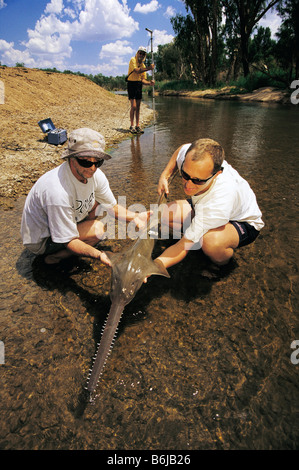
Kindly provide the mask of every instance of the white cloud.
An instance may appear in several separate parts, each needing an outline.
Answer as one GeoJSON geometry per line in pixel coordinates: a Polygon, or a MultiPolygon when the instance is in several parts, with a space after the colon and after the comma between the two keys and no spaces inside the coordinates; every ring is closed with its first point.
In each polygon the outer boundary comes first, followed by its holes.
{"type": "MultiPolygon", "coordinates": [[[[11,42],[0,39],[0,61],[12,67],[18,62],[24,63],[26,66],[43,68],[54,67],[61,69],[79,70],[86,73],[100,73],[108,75],[117,75],[126,73],[130,57],[136,53],[135,48],[128,40],[139,28],[139,24],[131,15],[127,0],[48,0],[43,12],[33,28],[27,30],[28,37],[18,46],[11,42]],[[98,64],[82,64],[70,65],[70,60],[75,47],[73,41],[101,43],[99,47],[98,64]]],[[[159,44],[163,45],[172,41],[174,37],[163,30],[153,30],[154,52],[159,44]]],[[[145,13],[153,12],[162,7],[157,0],[152,0],[145,4],[137,3],[134,11],[145,13]]],[[[166,15],[172,15],[175,11],[171,7],[166,10],[166,15]]],[[[0,0],[0,6],[4,4],[4,0],[0,0]]]]}
{"type": "Polygon", "coordinates": [[[77,16],[75,11],[71,8],[64,8],[63,12],[67,17],[68,15],[71,19],[75,19],[76,17],[77,16]]]}
{"type": "Polygon", "coordinates": [[[7,4],[3,1],[5,0],[0,0],[0,9],[1,9],[7,6],[7,4]]]}
{"type": "Polygon", "coordinates": [[[49,52],[52,50],[53,53],[62,52],[62,48],[58,51],[56,46],[52,47],[59,42],[63,42],[68,48],[71,38],[71,24],[69,21],[63,22],[57,18],[53,13],[48,16],[44,16],[39,20],[37,22],[34,30],[29,29],[27,30],[29,39],[29,41],[22,43],[28,47],[28,49],[33,53],[38,53],[49,52]]]}
{"type": "Polygon", "coordinates": [[[28,50],[31,54],[35,54],[43,56],[60,54],[64,57],[70,57],[72,52],[72,48],[69,44],[70,42],[70,38],[68,35],[64,35],[57,35],[38,37],[32,38],[27,44],[28,50]]]}
{"type": "Polygon", "coordinates": [[[99,58],[108,62],[98,65],[99,73],[110,75],[121,75],[120,68],[127,68],[129,61],[128,57],[130,57],[135,54],[135,50],[131,47],[129,42],[125,40],[124,41],[118,40],[117,42],[105,44],[102,48],[99,57],[99,58]]]}
{"type": "Polygon", "coordinates": [[[103,46],[99,55],[100,59],[107,58],[107,57],[112,58],[112,59],[116,57],[119,59],[119,57],[125,56],[130,54],[130,55],[134,53],[134,51],[131,46],[130,46],[128,41],[121,41],[119,40],[114,43],[109,43],[103,46]]]}
{"type": "Polygon", "coordinates": [[[170,18],[176,15],[176,10],[172,6],[168,6],[165,13],[164,12],[164,16],[167,18],[170,18]]]}
{"type": "Polygon", "coordinates": [[[6,51],[12,48],[13,48],[14,44],[15,43],[11,42],[10,43],[2,39],[0,39],[0,51],[6,51]]]}
{"type": "Polygon", "coordinates": [[[153,51],[157,53],[158,45],[162,45],[170,43],[173,41],[174,37],[173,35],[167,33],[166,30],[154,30],[153,33],[153,51]]]}
{"type": "Polygon", "coordinates": [[[138,2],[135,7],[134,10],[134,12],[143,13],[141,14],[146,14],[154,12],[159,8],[160,8],[160,6],[157,0],[151,0],[150,3],[142,5],[138,2]]]}
{"type": "Polygon", "coordinates": [[[79,70],[83,73],[95,75],[100,73],[103,75],[108,76],[112,75],[110,76],[122,75],[119,71],[119,65],[123,65],[125,64],[121,64],[117,63],[117,64],[109,62],[110,63],[103,63],[94,65],[88,64],[76,64],[69,66],[68,67],[69,70],[77,71],[79,70]]]}
{"type": "Polygon", "coordinates": [[[76,72],[79,70],[80,72],[94,75],[99,73],[103,73],[101,69],[101,65],[97,64],[96,65],[86,64],[73,64],[75,65],[70,65],[66,68],[75,72],[76,72]]]}
{"type": "Polygon", "coordinates": [[[3,61],[6,65],[10,65],[15,66],[16,63],[26,63],[29,67],[33,67],[35,66],[35,62],[32,58],[27,50],[23,51],[18,50],[14,48],[14,43],[12,42],[8,42],[4,40],[0,40],[0,47],[1,55],[2,63],[3,61]]]}
{"type": "Polygon", "coordinates": [[[108,56],[109,48],[118,47],[117,57],[131,53],[131,49],[126,42],[121,43],[118,39],[128,37],[139,29],[139,24],[131,16],[126,0],[52,0],[46,4],[44,12],[36,23],[34,29],[27,29],[28,39],[20,43],[26,50],[20,51],[2,43],[2,47],[6,46],[6,52],[2,54],[2,60],[8,65],[15,65],[17,54],[24,59],[17,58],[26,65],[44,67],[46,63],[56,67],[62,66],[66,59],[71,57],[72,51],[72,40],[111,42],[103,46],[101,54],[108,56]]]}
{"type": "Polygon", "coordinates": [[[73,38],[83,40],[94,40],[104,41],[116,39],[124,37],[130,37],[133,33],[139,29],[139,25],[130,15],[130,11],[125,0],[121,3],[117,0],[86,0],[85,9],[80,12],[78,20],[73,23],[73,38]]]}
{"type": "Polygon", "coordinates": [[[52,12],[50,15],[41,17],[37,22],[34,30],[27,30],[29,41],[21,43],[27,48],[30,55],[37,55],[41,61],[53,61],[55,64],[60,63],[64,59],[71,56],[72,48],[70,45],[72,37],[70,32],[71,28],[71,24],[69,21],[63,22],[55,16],[52,12]]]}
{"type": "Polygon", "coordinates": [[[47,4],[45,9],[45,13],[52,13],[59,14],[62,12],[63,6],[63,0],[51,0],[51,2],[47,4]]]}

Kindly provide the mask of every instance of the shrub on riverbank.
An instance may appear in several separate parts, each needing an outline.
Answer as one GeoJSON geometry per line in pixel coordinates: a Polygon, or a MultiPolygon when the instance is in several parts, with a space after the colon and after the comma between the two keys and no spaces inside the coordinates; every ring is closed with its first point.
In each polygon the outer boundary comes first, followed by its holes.
{"type": "MultiPolygon", "coordinates": [[[[278,71],[274,75],[269,76],[259,71],[254,71],[246,77],[240,77],[237,81],[223,82],[218,82],[214,88],[219,89],[228,86],[232,87],[231,93],[247,93],[262,87],[272,87],[284,89],[287,84],[284,84],[282,80],[279,80],[282,74],[278,71]]],[[[196,91],[208,89],[208,87],[199,86],[191,81],[181,80],[174,80],[172,81],[168,81],[156,82],[155,89],[160,92],[167,90],[178,91],[196,91]]]]}
{"type": "Polygon", "coordinates": [[[259,88],[266,87],[273,87],[282,89],[286,88],[287,84],[283,82],[282,76],[283,78],[282,72],[278,70],[274,72],[271,76],[267,75],[264,73],[259,71],[253,72],[246,77],[240,77],[237,81],[227,84],[235,87],[235,90],[239,90],[240,93],[244,92],[251,92],[259,88]]]}

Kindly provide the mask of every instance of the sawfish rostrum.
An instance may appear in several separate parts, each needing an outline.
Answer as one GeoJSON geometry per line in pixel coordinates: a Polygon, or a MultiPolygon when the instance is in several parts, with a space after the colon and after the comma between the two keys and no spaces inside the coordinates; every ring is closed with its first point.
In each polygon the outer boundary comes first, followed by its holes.
{"type": "MultiPolygon", "coordinates": [[[[152,222],[150,222],[145,230],[134,244],[127,250],[121,253],[113,253],[105,252],[111,261],[112,267],[112,279],[110,295],[111,301],[111,307],[106,321],[104,327],[101,339],[94,360],[87,385],[87,389],[90,393],[94,392],[110,352],[112,348],[118,325],[125,306],[132,300],[146,278],[151,275],[160,275],[170,277],[163,265],[158,263],[152,259],[152,252],[154,247],[155,241],[153,234],[152,222]]],[[[160,196],[158,204],[161,205],[162,196],[160,196]]]]}

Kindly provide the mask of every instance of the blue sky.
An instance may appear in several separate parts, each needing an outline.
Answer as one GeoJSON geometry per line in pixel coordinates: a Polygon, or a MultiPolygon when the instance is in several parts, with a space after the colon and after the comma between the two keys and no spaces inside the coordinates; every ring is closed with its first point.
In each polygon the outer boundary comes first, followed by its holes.
{"type": "MultiPolygon", "coordinates": [[[[185,5],[179,0],[24,0],[0,0],[0,60],[3,65],[14,66],[18,62],[23,63],[28,67],[55,67],[60,70],[68,69],[94,75],[98,73],[108,76],[127,74],[128,64],[131,57],[140,45],[147,47],[150,53],[150,34],[144,29],[149,27],[153,32],[153,44],[155,52],[158,45],[171,42],[174,36],[170,18],[178,13],[186,14],[185,5]]],[[[274,35],[281,21],[270,12],[259,24],[270,27],[274,35]]]]}

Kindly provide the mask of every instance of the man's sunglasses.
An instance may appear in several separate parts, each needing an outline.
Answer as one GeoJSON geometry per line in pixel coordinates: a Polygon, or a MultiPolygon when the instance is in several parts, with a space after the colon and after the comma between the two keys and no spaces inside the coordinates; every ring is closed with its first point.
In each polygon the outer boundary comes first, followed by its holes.
{"type": "MultiPolygon", "coordinates": [[[[206,179],[192,178],[182,169],[181,170],[181,177],[188,181],[191,180],[192,183],[196,185],[202,185],[206,183],[208,181],[214,176],[215,176],[217,172],[216,171],[213,175],[206,179]]],[[[223,168],[223,167],[221,167],[220,169],[222,172],[223,168]]]]}
{"type": "Polygon", "coordinates": [[[80,166],[84,167],[85,168],[91,168],[94,164],[96,168],[98,168],[104,163],[104,159],[98,160],[95,162],[90,161],[85,159],[81,159],[77,157],[76,158],[76,159],[80,166]]]}

